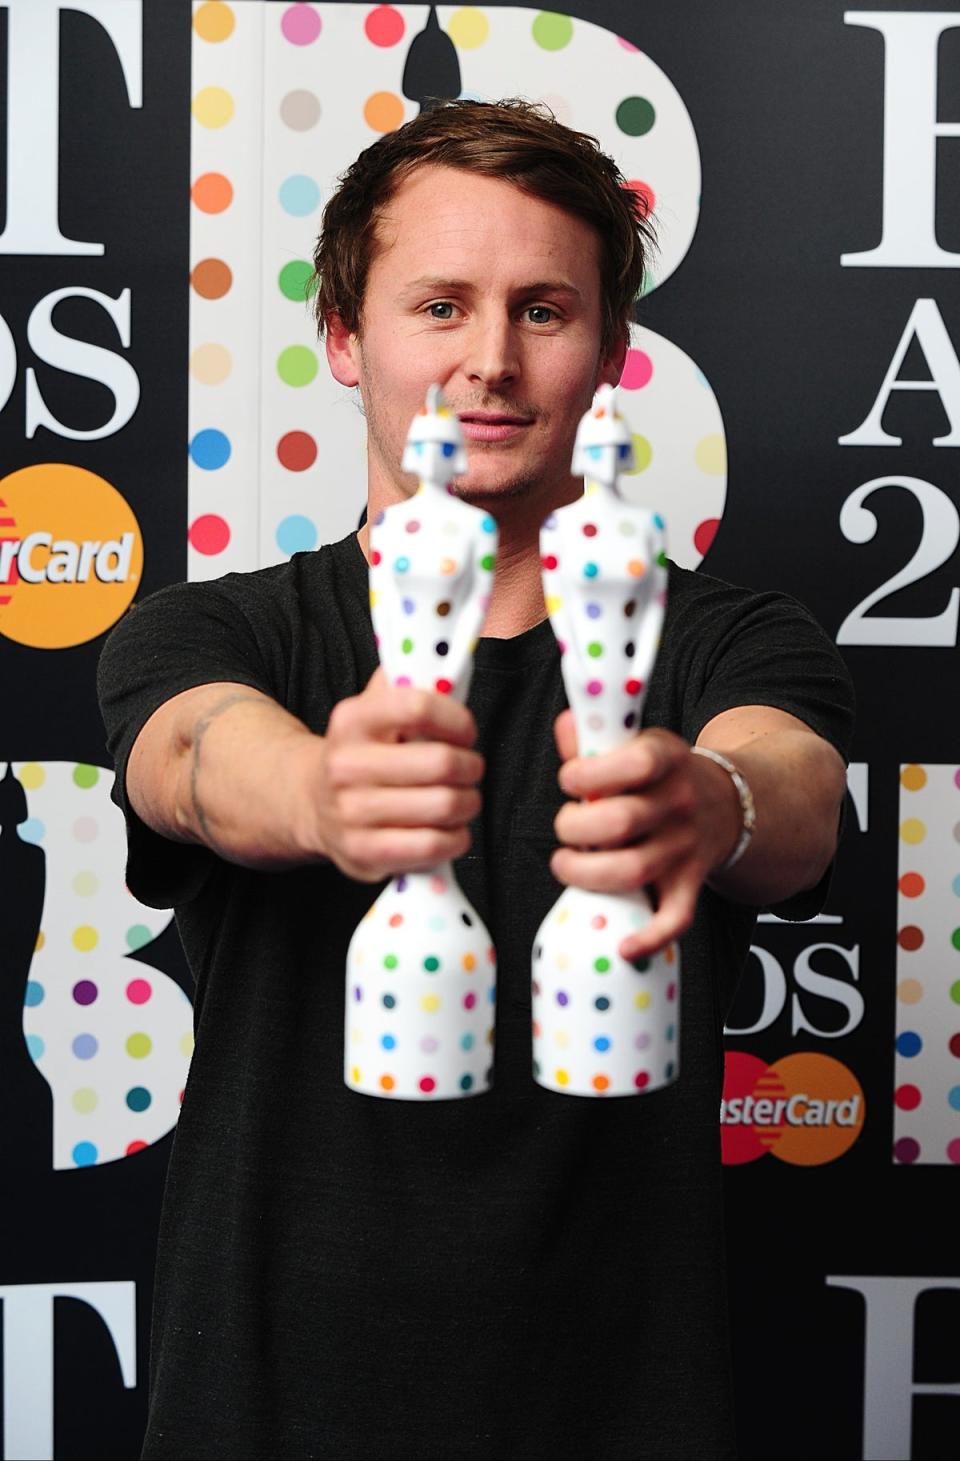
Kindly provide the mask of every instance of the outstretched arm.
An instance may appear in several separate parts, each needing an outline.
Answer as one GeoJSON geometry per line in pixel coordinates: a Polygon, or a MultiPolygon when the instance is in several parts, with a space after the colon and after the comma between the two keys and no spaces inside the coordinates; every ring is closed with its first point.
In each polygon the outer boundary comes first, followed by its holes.
{"type": "Polygon", "coordinates": [[[719,752],[736,766],[753,792],[757,822],[749,847],[731,870],[719,871],[738,843],[742,823],[740,801],[730,773],[706,757],[695,755],[681,738],[666,730],[648,729],[621,748],[601,756],[578,759],[572,714],[565,711],[556,724],[563,791],[580,800],[563,806],[555,822],[563,846],[555,852],[550,866],[559,881],[597,891],[624,891],[648,885],[656,892],[657,912],[649,924],[621,944],[620,955],[629,960],[658,951],[690,926],[703,882],[733,901],[765,907],[818,884],[834,854],[845,783],[844,763],[833,747],[798,718],[768,706],[744,706],[719,714],[702,730],[697,743],[719,752]]]}
{"type": "Polygon", "coordinates": [[[187,690],[159,707],[138,735],[127,765],[127,791],[134,810],[149,827],[174,840],[205,845],[230,862],[263,869],[290,867],[331,859],[349,876],[370,883],[404,870],[417,870],[460,855],[470,846],[467,825],[478,810],[482,759],[472,748],[476,732],[472,714],[451,698],[430,692],[389,686],[379,669],[361,694],[337,703],[324,736],[317,735],[268,696],[238,683],[214,683],[187,690]]]}

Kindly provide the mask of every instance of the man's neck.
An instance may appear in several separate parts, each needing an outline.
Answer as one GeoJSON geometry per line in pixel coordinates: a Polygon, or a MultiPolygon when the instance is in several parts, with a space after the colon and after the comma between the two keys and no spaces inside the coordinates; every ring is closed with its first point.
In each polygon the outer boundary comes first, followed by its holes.
{"type": "Polygon", "coordinates": [[[540,623],[546,616],[541,572],[538,535],[525,541],[501,537],[498,550],[493,591],[482,631],[482,637],[500,639],[513,638],[540,623]]]}

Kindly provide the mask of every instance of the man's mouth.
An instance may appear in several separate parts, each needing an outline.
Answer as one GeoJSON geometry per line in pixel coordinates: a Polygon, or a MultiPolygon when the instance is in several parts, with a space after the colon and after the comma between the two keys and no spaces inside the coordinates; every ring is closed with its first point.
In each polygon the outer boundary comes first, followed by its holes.
{"type": "Polygon", "coordinates": [[[532,418],[517,413],[499,412],[467,411],[458,414],[464,437],[468,442],[486,442],[493,443],[510,441],[520,436],[524,430],[532,424],[532,418]]]}

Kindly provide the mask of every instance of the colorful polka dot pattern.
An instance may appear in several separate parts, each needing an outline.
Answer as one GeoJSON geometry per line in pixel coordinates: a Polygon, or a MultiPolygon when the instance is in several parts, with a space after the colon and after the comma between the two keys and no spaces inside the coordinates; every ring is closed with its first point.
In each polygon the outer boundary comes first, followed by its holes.
{"type": "Polygon", "coordinates": [[[655,510],[658,503],[670,501],[671,555],[681,566],[695,568],[710,549],[721,522],[725,504],[727,471],[725,434],[718,403],[708,382],[690,358],[674,344],[648,330],[634,325],[619,392],[619,408],[632,429],[634,466],[622,479],[622,492],[631,502],[655,510]]]}
{"type": "MultiPolygon", "coordinates": [[[[448,863],[433,873],[414,873],[394,880],[357,929],[348,954],[344,1077],[351,1088],[371,1094],[416,1099],[473,1095],[489,1087],[496,962],[488,933],[456,883],[448,863]],[[384,984],[370,983],[374,970],[384,984]]],[[[391,681],[466,699],[473,663],[473,651],[490,601],[497,546],[497,528],[493,517],[447,493],[447,479],[459,467],[463,446],[458,422],[430,391],[430,409],[419,414],[412,425],[403,465],[417,464],[423,475],[416,495],[387,509],[370,527],[370,599],[373,625],[382,665],[391,681]]]]}
{"type": "MultiPolygon", "coordinates": [[[[546,603],[561,650],[564,685],[575,717],[580,754],[591,755],[614,749],[637,734],[664,618],[667,583],[664,525],[659,515],[624,502],[618,491],[618,466],[627,450],[628,431],[611,391],[602,388],[579,426],[574,456],[575,470],[586,469],[584,496],[546,519],[540,537],[546,603]]],[[[653,911],[645,891],[617,896],[567,888],[544,921],[536,938],[533,961],[534,1073],[538,1082],[552,1089],[590,1096],[635,1094],[667,1084],[678,1075],[679,959],[675,946],[633,967],[617,953],[625,936],[648,923],[653,911]]]]}
{"type": "Polygon", "coordinates": [[[414,1100],[454,1098],[479,1094],[490,1088],[492,1073],[496,975],[495,954],[486,928],[457,885],[448,862],[429,873],[410,874],[393,879],[358,926],[349,950],[345,1014],[344,1078],[350,1089],[380,1097],[414,1100]]]}
{"type": "MultiPolygon", "coordinates": [[[[366,492],[364,420],[326,374],[309,308],[310,255],[329,183],[372,141],[416,114],[417,104],[404,97],[402,79],[409,46],[426,19],[419,8],[386,4],[277,3],[268,6],[214,0],[194,7],[192,73],[190,422],[188,435],[189,577],[199,579],[276,562],[342,536],[355,528],[366,492]]],[[[670,278],[692,243],[699,211],[700,167],[696,136],[683,100],[654,61],[599,25],[535,7],[441,6],[439,20],[457,47],[464,95],[532,94],[542,97],[562,121],[593,134],[615,155],[632,189],[669,216],[650,288],[670,278]],[[584,86],[583,77],[603,77],[603,85],[584,86]]],[[[699,563],[723,514],[722,422],[711,391],[697,381],[695,366],[669,343],[645,332],[627,366],[628,414],[634,422],[636,469],[626,493],[647,506],[671,492],[673,555],[687,567],[699,563]],[[653,364],[647,380],[641,354],[653,364]]]]}
{"type": "Polygon", "coordinates": [[[390,130],[417,110],[402,97],[401,79],[406,23],[401,9],[387,5],[331,7],[299,1],[265,8],[235,2],[219,4],[217,18],[195,6],[193,52],[191,379],[189,461],[189,577],[196,579],[276,561],[340,537],[356,526],[365,493],[362,417],[341,410],[324,422],[339,393],[330,393],[309,305],[313,290],[311,255],[327,184],[371,139],[372,132],[390,130]],[[368,90],[342,107],[339,100],[361,74],[372,82],[368,90]],[[323,491],[332,477],[339,483],[337,492],[323,491]]]}
{"type": "Polygon", "coordinates": [[[370,529],[370,601],[374,629],[381,660],[393,683],[434,689],[465,700],[473,667],[473,650],[483,622],[492,588],[497,544],[496,522],[491,516],[433,487],[389,508],[370,529]]]}
{"type": "Polygon", "coordinates": [[[900,767],[899,839],[894,1108],[894,1161],[909,1165],[960,1163],[960,769],[955,764],[910,764],[900,767]]]}
{"type": "Polygon", "coordinates": [[[252,70],[250,8],[215,0],[194,6],[191,189],[191,342],[189,368],[188,501],[188,572],[193,579],[215,577],[231,569],[256,567],[255,526],[250,512],[236,511],[239,484],[249,479],[251,458],[255,456],[255,426],[242,397],[255,400],[257,391],[255,274],[250,266],[251,245],[241,242],[255,225],[257,200],[252,196],[250,180],[235,164],[236,151],[250,150],[261,124],[250,105],[252,70]]]}
{"type": "Polygon", "coordinates": [[[192,1009],[186,996],[168,976],[130,956],[154,941],[170,922],[171,913],[144,907],[125,888],[126,841],[122,815],[110,800],[111,774],[94,765],[46,761],[13,765],[27,796],[29,820],[18,829],[22,838],[44,849],[46,885],[43,919],[24,991],[23,1029],[26,1046],[53,1095],[53,1167],[60,1170],[118,1160],[163,1138],[175,1124],[192,1048],[192,1009]]]}
{"type": "Polygon", "coordinates": [[[581,754],[595,754],[619,746],[639,729],[643,697],[652,671],[665,609],[667,577],[663,523],[658,515],[624,501],[610,489],[597,485],[595,490],[548,517],[540,537],[545,600],[561,650],[564,685],[576,718],[581,754]]]}
{"type": "Polygon", "coordinates": [[[675,944],[653,958],[629,964],[616,951],[624,938],[648,922],[652,911],[646,895],[608,895],[567,888],[541,926],[534,946],[532,967],[533,1073],[538,1084],[556,1091],[590,1097],[635,1095],[670,1084],[679,1073],[679,958],[675,944]]]}

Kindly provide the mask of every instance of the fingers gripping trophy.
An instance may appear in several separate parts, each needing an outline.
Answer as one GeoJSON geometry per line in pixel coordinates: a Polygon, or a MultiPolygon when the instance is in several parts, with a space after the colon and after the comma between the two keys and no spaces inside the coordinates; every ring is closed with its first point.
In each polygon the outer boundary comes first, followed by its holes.
{"type": "MultiPolygon", "coordinates": [[[[495,1007],[495,956],[489,933],[457,884],[450,862],[393,878],[356,929],[348,951],[345,1023],[345,1081],[355,1091],[389,1099],[430,1100],[479,1094],[490,1087],[495,1007]]],[[[371,527],[370,603],[382,666],[393,685],[424,688],[465,700],[471,678],[474,648],[490,601],[498,532],[493,517],[452,495],[449,481],[468,469],[458,418],[443,403],[439,387],[433,385],[409,432],[401,467],[419,477],[419,489],[410,499],[387,508],[371,527]]]]}
{"type": "MultiPolygon", "coordinates": [[[[615,407],[612,387],[600,389],[578,430],[571,472],[585,478],[584,496],[547,518],[540,538],[546,603],[561,650],[564,683],[575,720],[580,756],[612,751],[637,734],[664,618],[667,577],[662,518],[621,498],[617,476],[632,465],[631,434],[615,407]]],[[[628,963],[617,954],[623,938],[648,923],[654,910],[645,890],[611,895],[567,887],[540,927],[533,953],[534,1076],[538,1083],[552,1090],[584,1096],[639,1094],[669,1084],[678,1074],[679,958],[674,944],[652,957],[628,963]]]]}

